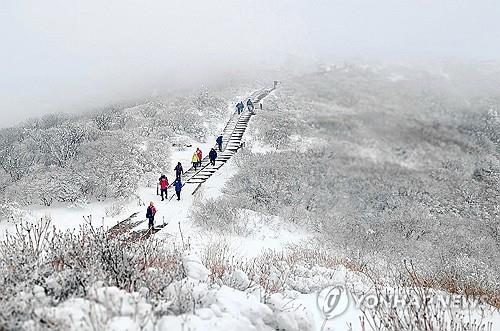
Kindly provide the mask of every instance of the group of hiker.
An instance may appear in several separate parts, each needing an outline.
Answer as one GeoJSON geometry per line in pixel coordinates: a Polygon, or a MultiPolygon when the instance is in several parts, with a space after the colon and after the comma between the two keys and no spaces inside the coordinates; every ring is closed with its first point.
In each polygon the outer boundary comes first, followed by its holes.
{"type": "MultiPolygon", "coordinates": [[[[173,184],[178,201],[181,197],[181,192],[183,185],[181,181],[181,176],[185,173],[180,162],[179,161],[174,170],[176,174],[176,178],[173,184]]],[[[168,190],[169,184],[168,179],[165,175],[161,175],[159,179],[159,190],[160,188],[161,201],[168,200],[168,190]]],[[[146,217],[148,220],[148,229],[154,228],[154,218],[157,210],[154,205],[153,201],[151,201],[147,209],[146,213],[146,217]]]]}
{"type": "MultiPolygon", "coordinates": [[[[175,180],[173,184],[177,196],[177,200],[180,200],[180,197],[183,185],[182,182],[182,175],[184,175],[184,170],[182,166],[181,162],[178,162],[174,169],[175,175],[175,180]]],[[[159,179],[159,193],[161,196],[161,200],[163,201],[168,198],[167,191],[169,184],[167,177],[165,175],[161,175],[159,179]]],[[[192,165],[196,172],[197,168],[202,166],[203,154],[202,150],[198,147],[193,154],[191,159],[192,165]]],[[[215,162],[218,156],[217,151],[212,147],[208,155],[210,165],[215,166],[215,162]]],[[[221,134],[216,140],[216,142],[219,148],[219,151],[222,151],[222,140],[223,138],[221,134]]]]}
{"type": "MultiPolygon", "coordinates": [[[[174,187],[178,202],[181,198],[181,193],[183,185],[182,182],[182,177],[184,174],[184,170],[182,166],[181,162],[178,162],[174,169],[175,174],[176,178],[172,186],[174,187]]],[[[168,192],[169,182],[167,176],[161,175],[159,179],[159,193],[161,197],[161,201],[168,200],[168,192]]],[[[156,209],[153,202],[151,202],[147,209],[146,216],[148,220],[148,228],[154,228],[154,217],[156,213],[156,209]]],[[[202,165],[203,154],[201,149],[197,148],[192,157],[192,163],[195,170],[202,165]]],[[[210,165],[215,166],[215,162],[218,156],[217,151],[212,147],[209,153],[209,157],[210,165]]],[[[219,136],[216,141],[219,146],[219,148],[222,152],[222,136],[219,136]]]]}
{"type": "MultiPolygon", "coordinates": [[[[236,104],[236,110],[238,114],[241,114],[244,110],[245,107],[244,106],[243,101],[240,101],[240,102],[236,104]]],[[[254,109],[254,105],[251,99],[249,98],[247,101],[247,107],[249,111],[249,112],[253,113],[254,109]]]]}
{"type": "Polygon", "coordinates": [[[201,167],[202,157],[202,152],[198,147],[195,152],[193,154],[192,159],[192,163],[195,170],[197,170],[198,165],[199,166],[201,167]]]}
{"type": "MultiPolygon", "coordinates": [[[[183,185],[182,182],[182,175],[184,175],[184,170],[180,161],[178,162],[174,169],[175,173],[175,180],[172,186],[174,187],[178,202],[181,198],[181,193],[183,185]]],[[[161,197],[161,201],[168,200],[168,196],[167,192],[169,185],[168,179],[164,174],[159,179],[159,189],[161,197]]],[[[199,147],[193,154],[191,160],[191,162],[195,171],[202,166],[203,153],[199,147]]],[[[148,220],[148,228],[151,229],[154,227],[154,218],[157,211],[153,202],[151,202],[147,209],[146,216],[148,220]]],[[[218,155],[216,149],[212,147],[209,153],[209,161],[211,166],[215,166],[215,162],[218,155]]],[[[223,136],[219,135],[216,139],[216,143],[220,153],[223,151],[223,136]]],[[[251,99],[247,99],[247,108],[249,112],[254,113],[254,105],[251,99]]],[[[241,100],[236,106],[237,113],[240,114],[244,111],[244,105],[241,100]]],[[[262,104],[260,104],[261,110],[262,108],[262,104]]]]}
{"type": "MultiPolygon", "coordinates": [[[[202,151],[198,148],[197,149],[193,154],[192,159],[192,164],[195,171],[197,170],[197,167],[201,167],[202,163],[203,155],[202,151]]],[[[209,159],[210,165],[215,166],[215,161],[218,155],[215,149],[213,148],[212,147],[209,153],[209,159]]],[[[219,136],[216,141],[218,145],[219,149],[219,151],[222,151],[222,136],[219,136]]]]}

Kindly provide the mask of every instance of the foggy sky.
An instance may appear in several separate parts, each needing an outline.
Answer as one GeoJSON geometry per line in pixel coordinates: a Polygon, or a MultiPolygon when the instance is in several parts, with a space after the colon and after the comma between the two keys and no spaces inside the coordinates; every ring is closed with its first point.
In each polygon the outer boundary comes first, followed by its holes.
{"type": "Polygon", "coordinates": [[[240,70],[269,68],[284,62],[290,56],[312,60],[338,60],[352,57],[382,59],[417,58],[477,58],[498,60],[500,56],[500,5],[497,1],[419,0],[370,1],[274,0],[174,0],[0,0],[0,127],[16,123],[30,116],[57,111],[79,111],[107,103],[151,94],[153,90],[179,86],[208,84],[240,70]]]}

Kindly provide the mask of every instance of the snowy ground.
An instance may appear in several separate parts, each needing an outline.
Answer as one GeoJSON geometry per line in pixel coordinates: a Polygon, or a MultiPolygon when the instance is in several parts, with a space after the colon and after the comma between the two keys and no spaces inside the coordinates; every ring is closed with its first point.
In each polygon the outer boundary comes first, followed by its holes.
{"type": "MultiPolygon", "coordinates": [[[[188,313],[177,316],[166,315],[157,319],[154,314],[157,307],[145,302],[146,293],[128,293],[113,287],[103,287],[96,284],[88,299],[76,298],[68,300],[52,308],[42,308],[41,314],[49,320],[63,325],[72,330],[90,330],[95,329],[118,330],[270,330],[276,329],[295,330],[363,330],[360,321],[362,313],[353,297],[335,307],[343,313],[326,321],[325,302],[317,299],[321,289],[333,284],[351,283],[362,287],[358,276],[344,268],[333,269],[319,268],[312,270],[302,270],[301,276],[295,279],[294,288],[302,289],[305,294],[292,290],[271,295],[266,303],[262,303],[262,288],[246,288],[249,282],[248,276],[239,269],[226,276],[233,278],[234,288],[212,284],[208,281],[209,271],[201,262],[199,257],[204,248],[214,241],[225,242],[231,251],[240,259],[256,257],[264,250],[280,251],[290,244],[300,244],[308,241],[312,235],[303,230],[284,223],[278,217],[269,217],[247,210],[241,210],[241,216],[248,220],[253,232],[246,237],[233,235],[221,237],[220,233],[198,228],[191,220],[191,213],[194,201],[222,196],[225,183],[238,172],[233,160],[229,160],[220,170],[207,180],[195,194],[198,184],[186,184],[182,192],[181,202],[173,199],[162,202],[156,194],[156,187],[140,187],[137,193],[138,197],[126,203],[118,214],[111,216],[108,212],[115,207],[112,202],[92,203],[79,207],[28,208],[25,212],[25,219],[31,221],[47,216],[51,218],[56,228],[63,230],[78,228],[90,214],[94,225],[109,228],[136,212],[143,218],[149,201],[153,201],[157,209],[156,224],[169,223],[154,237],[180,243],[182,239],[190,244],[190,251],[185,253],[184,264],[188,277],[173,284],[166,290],[197,297],[197,306],[193,314],[188,313]],[[334,278],[325,278],[325,274],[335,274],[334,278]]],[[[172,167],[179,161],[188,170],[192,153],[199,146],[205,155],[213,145],[212,141],[205,144],[192,143],[192,147],[175,149],[171,156],[172,167]]],[[[494,328],[500,326],[500,314],[489,312],[482,322],[493,321],[494,328]]],[[[32,293],[43,303],[45,297],[43,288],[35,288],[32,293]]],[[[274,150],[267,146],[254,144],[255,152],[265,153],[274,150]]],[[[165,172],[171,182],[174,176],[171,168],[165,172]]],[[[134,230],[147,228],[146,220],[134,230]]],[[[13,225],[8,223],[7,228],[12,229],[13,225]]],[[[168,196],[175,194],[172,189],[168,196]]],[[[24,328],[30,329],[29,322],[24,328]]],[[[474,315],[469,319],[479,318],[474,315]]]]}

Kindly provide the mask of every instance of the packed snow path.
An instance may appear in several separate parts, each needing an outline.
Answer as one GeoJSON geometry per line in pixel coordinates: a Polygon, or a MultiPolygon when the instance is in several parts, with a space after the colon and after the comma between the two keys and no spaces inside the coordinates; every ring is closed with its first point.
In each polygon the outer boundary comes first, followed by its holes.
{"type": "MultiPolygon", "coordinates": [[[[190,228],[181,228],[181,224],[186,227],[188,215],[188,211],[192,209],[193,199],[192,195],[196,193],[197,189],[221,168],[242,146],[242,140],[251,118],[254,113],[246,109],[239,114],[235,110],[222,132],[223,140],[223,151],[219,152],[218,145],[214,146],[218,154],[215,165],[211,165],[207,152],[202,160],[202,164],[195,169],[192,165],[184,174],[182,178],[183,184],[181,195],[181,201],[177,201],[172,182],[168,188],[168,193],[172,195],[167,200],[168,204],[160,203],[156,205],[158,211],[155,217],[155,227],[153,231],[146,230],[144,225],[148,222],[142,218],[142,214],[145,214],[145,209],[134,213],[130,217],[114,226],[109,231],[111,235],[130,234],[130,240],[136,240],[145,239],[165,228],[164,235],[175,233],[179,235],[182,242],[189,240],[190,228]],[[188,235],[185,239],[181,231],[186,231],[188,235]],[[138,215],[139,219],[135,219],[138,215]]],[[[254,92],[249,98],[253,100],[254,105],[258,105],[274,88],[269,89],[265,89],[254,92]]],[[[144,201],[152,201],[156,198],[152,196],[145,197],[144,201]]]]}

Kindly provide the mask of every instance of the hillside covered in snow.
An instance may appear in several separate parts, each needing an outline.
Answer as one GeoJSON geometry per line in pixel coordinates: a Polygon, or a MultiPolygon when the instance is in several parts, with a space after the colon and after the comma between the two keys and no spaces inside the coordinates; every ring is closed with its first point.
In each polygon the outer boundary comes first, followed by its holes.
{"type": "Polygon", "coordinates": [[[115,105],[80,115],[48,115],[0,131],[0,262],[0,330],[472,330],[499,330],[500,326],[500,115],[499,69],[491,64],[451,65],[418,69],[405,66],[342,64],[324,66],[307,72],[266,72],[258,79],[151,98],[134,104],[115,105]],[[241,144],[204,182],[188,183],[191,156],[198,147],[206,156],[235,113],[235,104],[262,90],[269,91],[256,107],[241,138],[241,144]],[[164,173],[172,184],[177,161],[186,168],[180,202],[170,187],[166,202],[157,195],[158,177],[164,173]],[[152,201],[156,208],[155,231],[148,231],[146,208],[152,201]]]}

